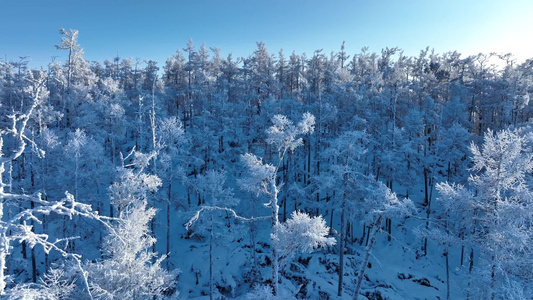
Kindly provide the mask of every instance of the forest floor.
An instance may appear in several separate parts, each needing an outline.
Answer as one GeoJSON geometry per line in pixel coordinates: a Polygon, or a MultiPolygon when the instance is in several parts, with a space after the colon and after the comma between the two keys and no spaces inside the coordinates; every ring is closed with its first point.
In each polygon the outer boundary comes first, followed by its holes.
{"type": "MultiPolygon", "coordinates": [[[[422,256],[423,239],[414,234],[414,229],[425,226],[425,208],[421,205],[424,193],[420,190],[412,199],[417,205],[418,214],[402,222],[393,222],[391,242],[388,240],[386,231],[382,230],[378,236],[366,271],[361,293],[369,299],[446,299],[446,283],[445,260],[442,247],[429,240],[427,254],[422,256]]],[[[242,299],[254,288],[253,284],[268,284],[271,278],[269,237],[270,233],[270,221],[257,221],[258,230],[255,247],[255,256],[259,271],[254,274],[251,269],[253,258],[250,239],[249,224],[239,223],[222,213],[213,233],[213,277],[215,288],[215,299],[233,298],[242,299]]],[[[296,297],[306,299],[351,299],[354,291],[357,273],[360,267],[365,241],[360,245],[359,240],[362,236],[362,224],[354,223],[354,243],[348,243],[345,258],[345,273],[342,298],[337,296],[338,276],[338,245],[327,249],[319,249],[313,253],[297,255],[285,266],[281,279],[280,289],[282,298],[296,297]]],[[[209,299],[209,235],[206,230],[207,218],[202,218],[195,230],[201,234],[189,236],[184,225],[193,213],[174,212],[171,217],[171,248],[169,262],[172,266],[181,269],[178,285],[181,297],[192,299],[209,299]]],[[[460,249],[450,249],[450,277],[451,299],[460,299],[464,294],[461,288],[464,277],[460,271],[460,249]]],[[[158,245],[158,253],[164,253],[164,240],[159,240],[158,245]]],[[[339,228],[338,222],[340,218],[337,213],[334,217],[334,228],[339,228]]],[[[161,217],[165,209],[161,208],[157,224],[163,223],[161,217]]],[[[432,211],[438,208],[434,195],[432,211]]],[[[156,226],[156,230],[164,230],[164,226],[156,226]]],[[[158,232],[157,236],[165,236],[164,232],[158,232]]],[[[325,219],[329,220],[330,216],[324,215],[325,219]]],[[[269,215],[266,210],[262,215],[269,215]]]]}

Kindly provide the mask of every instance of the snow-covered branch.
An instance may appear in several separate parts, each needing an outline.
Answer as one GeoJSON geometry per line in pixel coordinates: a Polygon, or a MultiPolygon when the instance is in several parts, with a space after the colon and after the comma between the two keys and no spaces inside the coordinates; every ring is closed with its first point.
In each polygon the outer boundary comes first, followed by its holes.
{"type": "Polygon", "coordinates": [[[189,229],[195,222],[199,220],[200,216],[203,212],[212,211],[224,211],[229,213],[237,220],[244,222],[248,222],[265,220],[269,220],[272,218],[269,216],[253,217],[249,218],[243,217],[239,215],[236,211],[230,208],[225,207],[213,206],[202,206],[202,208],[197,211],[189,221],[187,221],[184,225],[186,229],[189,229]]]}

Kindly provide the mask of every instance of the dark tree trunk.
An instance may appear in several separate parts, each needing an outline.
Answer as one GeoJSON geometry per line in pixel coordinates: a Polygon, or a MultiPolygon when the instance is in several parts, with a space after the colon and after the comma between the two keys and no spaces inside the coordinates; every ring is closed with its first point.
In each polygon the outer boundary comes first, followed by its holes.
{"type": "Polygon", "coordinates": [[[448,247],[446,247],[444,254],[445,258],[446,270],[446,288],[447,286],[446,299],[449,300],[450,298],[450,282],[449,263],[449,256],[448,247]]]}
{"type": "Polygon", "coordinates": [[[362,244],[365,239],[366,235],[366,224],[363,224],[362,229],[363,229],[362,236],[359,242],[359,245],[363,245],[362,244]]]}
{"type": "Polygon", "coordinates": [[[389,217],[387,220],[387,224],[388,236],[387,238],[390,243],[391,239],[391,220],[389,217]]]}

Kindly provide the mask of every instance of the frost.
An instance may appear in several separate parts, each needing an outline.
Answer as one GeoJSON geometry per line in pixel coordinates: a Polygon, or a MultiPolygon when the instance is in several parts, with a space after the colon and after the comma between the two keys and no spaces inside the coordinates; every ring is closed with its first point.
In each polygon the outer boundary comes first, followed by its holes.
{"type": "Polygon", "coordinates": [[[318,248],[331,246],[335,245],[336,241],[333,237],[327,237],[330,230],[321,216],[311,217],[305,213],[295,211],[285,223],[280,223],[275,229],[272,238],[273,244],[279,252],[284,261],[285,260],[299,253],[309,253],[318,248]]]}

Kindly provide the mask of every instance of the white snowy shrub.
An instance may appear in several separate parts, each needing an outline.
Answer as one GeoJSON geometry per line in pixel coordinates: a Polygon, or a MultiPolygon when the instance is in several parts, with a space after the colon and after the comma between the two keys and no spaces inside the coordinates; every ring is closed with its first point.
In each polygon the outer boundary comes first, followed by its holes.
{"type": "MultiPolygon", "coordinates": [[[[6,293],[6,297],[11,300],[66,300],[74,298],[74,293],[77,287],[75,281],[77,280],[65,272],[65,266],[63,265],[58,267],[52,268],[40,279],[38,283],[30,283],[17,285],[6,293]]],[[[76,295],[79,297],[82,295],[76,295]]]]}
{"type": "Polygon", "coordinates": [[[274,300],[281,299],[273,294],[273,292],[272,287],[271,287],[267,285],[259,285],[255,287],[254,288],[254,289],[246,295],[246,299],[253,300],[274,300]]]}

